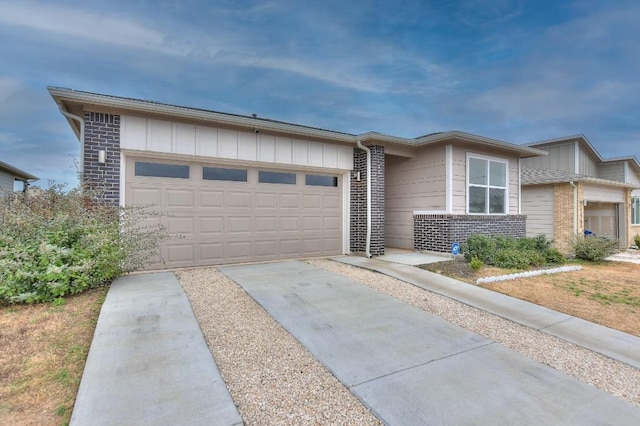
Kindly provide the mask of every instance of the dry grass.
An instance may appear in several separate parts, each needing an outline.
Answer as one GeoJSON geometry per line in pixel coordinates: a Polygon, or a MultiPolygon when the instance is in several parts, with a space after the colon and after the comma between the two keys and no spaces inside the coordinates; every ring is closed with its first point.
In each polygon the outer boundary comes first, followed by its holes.
{"type": "Polygon", "coordinates": [[[0,344],[2,352],[0,359],[0,425],[59,425],[68,424],[100,309],[107,289],[97,289],[67,298],[65,305],[53,306],[49,304],[4,306],[0,307],[0,344]]]}
{"type": "MultiPolygon", "coordinates": [[[[581,271],[568,272],[524,278],[480,285],[483,287],[600,324],[640,337],[640,264],[621,262],[605,262],[600,264],[584,263],[581,271]]],[[[424,265],[429,269],[468,282],[475,283],[476,279],[482,277],[508,274],[514,272],[492,267],[484,267],[478,272],[471,271],[463,262],[449,262],[449,264],[424,265]]]]}

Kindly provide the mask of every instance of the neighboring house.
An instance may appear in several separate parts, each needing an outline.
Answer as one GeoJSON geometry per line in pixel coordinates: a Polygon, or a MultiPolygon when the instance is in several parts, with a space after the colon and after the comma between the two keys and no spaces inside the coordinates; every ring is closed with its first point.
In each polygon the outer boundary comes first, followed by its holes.
{"type": "Polygon", "coordinates": [[[640,233],[639,198],[632,198],[632,194],[640,195],[637,190],[640,186],[640,164],[634,156],[603,159],[583,134],[533,143],[528,145],[548,152],[547,156],[522,160],[522,211],[527,217],[527,236],[542,234],[554,240],[557,248],[564,254],[572,254],[572,238],[587,231],[599,235],[619,238],[621,248],[628,248],[633,242],[633,236],[640,233]]]}
{"type": "Polygon", "coordinates": [[[84,177],[104,184],[105,198],[123,205],[156,205],[168,230],[184,237],[165,242],[161,248],[164,268],[333,255],[367,251],[372,255],[384,254],[385,247],[401,247],[422,250],[450,251],[453,242],[462,243],[470,233],[479,231],[524,237],[526,221],[520,210],[520,159],[547,154],[540,150],[456,131],[426,135],[413,139],[373,133],[354,135],[250,116],[237,115],[58,88],[48,89],[80,141],[84,177]]]}
{"type": "Polygon", "coordinates": [[[23,192],[27,191],[30,182],[38,180],[38,177],[34,176],[11,165],[0,161],[0,197],[14,191],[14,183],[18,181],[23,183],[23,192]]]}

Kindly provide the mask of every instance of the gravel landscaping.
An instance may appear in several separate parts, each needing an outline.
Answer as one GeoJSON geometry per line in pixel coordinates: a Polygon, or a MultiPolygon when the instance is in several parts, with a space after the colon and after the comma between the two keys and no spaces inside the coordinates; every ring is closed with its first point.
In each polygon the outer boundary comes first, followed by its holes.
{"type": "MultiPolygon", "coordinates": [[[[325,368],[234,282],[213,268],[202,268],[179,272],[178,277],[190,300],[195,314],[233,399],[246,424],[381,424],[378,420],[325,368]]],[[[324,259],[313,259],[308,263],[349,277],[375,289],[488,338],[636,405],[640,406],[640,370],[559,339],[381,274],[324,259]]]]}

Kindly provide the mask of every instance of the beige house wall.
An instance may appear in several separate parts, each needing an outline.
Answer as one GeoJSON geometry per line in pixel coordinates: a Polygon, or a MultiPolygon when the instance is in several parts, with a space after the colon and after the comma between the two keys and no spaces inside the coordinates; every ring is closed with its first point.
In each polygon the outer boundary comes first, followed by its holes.
{"type": "Polygon", "coordinates": [[[534,237],[541,234],[551,240],[555,239],[554,231],[554,185],[536,185],[534,186],[526,186],[522,188],[522,210],[526,215],[526,232],[528,237],[534,237]]]}
{"type": "Polygon", "coordinates": [[[1,197],[4,193],[5,194],[13,192],[14,182],[14,176],[5,172],[1,170],[0,171],[0,195],[1,197]]]}
{"type": "Polygon", "coordinates": [[[414,241],[413,220],[414,211],[430,211],[444,213],[446,206],[446,150],[444,146],[426,147],[418,150],[415,159],[410,159],[387,155],[385,159],[385,242],[388,247],[413,248],[414,241]]]}

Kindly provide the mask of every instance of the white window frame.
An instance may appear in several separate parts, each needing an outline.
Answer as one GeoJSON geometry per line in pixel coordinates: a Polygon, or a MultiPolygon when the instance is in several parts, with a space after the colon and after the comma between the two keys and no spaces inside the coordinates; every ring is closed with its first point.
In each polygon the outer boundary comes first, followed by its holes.
{"type": "Polygon", "coordinates": [[[634,225],[640,225],[640,196],[632,196],[631,199],[631,224],[634,225]]]}
{"type": "Polygon", "coordinates": [[[466,203],[465,210],[468,215],[482,215],[486,216],[493,215],[508,215],[509,209],[509,177],[510,173],[509,166],[509,160],[505,158],[494,157],[476,153],[466,152],[466,186],[465,190],[466,196],[466,203]],[[486,204],[487,212],[479,213],[469,211],[469,197],[470,193],[469,189],[471,186],[492,189],[504,189],[505,193],[504,212],[500,213],[493,213],[489,212],[490,205],[489,204],[490,191],[487,191],[486,200],[486,204]],[[487,185],[470,184],[469,180],[470,162],[471,158],[487,161],[487,177],[488,181],[487,185]],[[490,162],[504,163],[505,167],[505,187],[490,185],[490,171],[489,166],[490,162]]]}

